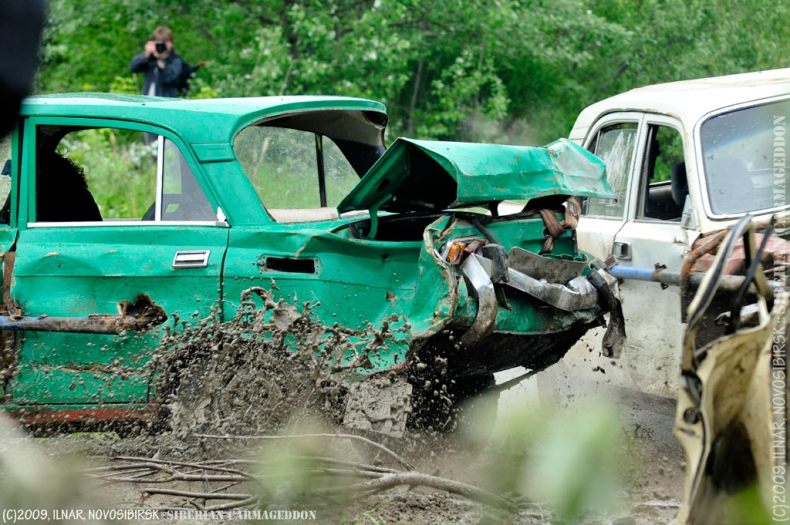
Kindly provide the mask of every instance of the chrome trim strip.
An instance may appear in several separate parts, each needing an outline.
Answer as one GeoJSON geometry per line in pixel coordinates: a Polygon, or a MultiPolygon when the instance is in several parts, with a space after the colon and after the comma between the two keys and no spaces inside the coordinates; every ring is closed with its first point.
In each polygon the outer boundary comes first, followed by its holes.
{"type": "Polygon", "coordinates": [[[156,180],[156,189],[155,212],[154,221],[161,221],[162,211],[163,178],[164,174],[164,137],[160,134],[157,139],[157,157],[156,180]]]}
{"type": "Polygon", "coordinates": [[[34,222],[26,224],[28,228],[71,227],[89,227],[144,226],[155,226],[159,227],[172,226],[214,226],[227,228],[229,226],[227,222],[213,221],[154,221],[132,220],[109,220],[107,221],[84,221],[62,222],[34,222]]]}

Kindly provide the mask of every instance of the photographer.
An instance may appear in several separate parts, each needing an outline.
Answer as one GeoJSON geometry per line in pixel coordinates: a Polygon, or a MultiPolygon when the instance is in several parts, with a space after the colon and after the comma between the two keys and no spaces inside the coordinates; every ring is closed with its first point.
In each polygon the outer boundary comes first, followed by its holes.
{"type": "Polygon", "coordinates": [[[186,91],[189,79],[204,63],[200,63],[195,66],[190,66],[184,62],[182,58],[173,51],[173,32],[168,26],[159,26],[154,31],[150,40],[146,43],[144,52],[134,57],[131,62],[130,68],[133,73],[143,72],[145,74],[143,94],[151,96],[170,97],[177,97],[179,93],[186,91]]]}

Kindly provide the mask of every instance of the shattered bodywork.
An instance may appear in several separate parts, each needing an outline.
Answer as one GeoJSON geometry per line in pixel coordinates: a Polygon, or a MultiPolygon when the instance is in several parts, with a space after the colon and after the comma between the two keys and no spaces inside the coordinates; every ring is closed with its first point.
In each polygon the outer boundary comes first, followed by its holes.
{"type": "Polygon", "coordinates": [[[684,448],[687,462],[684,501],[678,517],[678,523],[707,524],[732,522],[733,508],[754,515],[757,510],[779,522],[789,520],[786,503],[788,458],[787,449],[788,413],[787,363],[788,307],[788,265],[783,260],[764,271],[761,261],[769,259],[765,254],[767,246],[786,245],[786,241],[767,232],[755,236],[755,226],[748,215],[734,226],[727,236],[720,236],[717,257],[700,265],[708,269],[688,308],[688,325],[685,335],[682,360],[682,387],[679,391],[675,433],[684,448]],[[724,285],[728,276],[732,282],[739,278],[739,286],[733,289],[724,285]],[[774,281],[766,281],[766,275],[776,277],[774,281]],[[743,495],[755,494],[752,500],[743,495]]]}
{"type": "MultiPolygon", "coordinates": [[[[15,132],[11,218],[5,233],[5,314],[0,320],[5,342],[3,389],[6,409],[19,414],[94,414],[97,405],[145,413],[157,397],[147,364],[166,332],[211,316],[232,319],[252,286],[268,289],[273,301],[307,305],[317,322],[347,330],[355,344],[336,364],[351,392],[368,387],[353,384],[389,372],[408,386],[397,393],[425,390],[427,372],[441,373],[450,384],[487,384],[494,372],[518,365],[539,370],[557,361],[586,330],[600,324],[616,302],[616,283],[575,247],[578,206],[572,197],[611,196],[601,161],[573,143],[561,140],[543,148],[420,141],[400,138],[384,152],[384,106],[371,101],[334,97],[282,97],[204,101],[173,101],[142,97],[82,95],[30,99],[22,110],[27,123],[15,132]],[[80,129],[112,125],[157,134],[160,151],[165,140],[177,147],[194,176],[193,185],[216,216],[209,221],[166,221],[160,196],[152,219],[126,223],[110,221],[67,223],[38,221],[32,179],[38,143],[80,129]],[[271,132],[306,133],[318,165],[310,180],[317,183],[320,208],[273,206],[266,202],[288,202],[259,177],[245,155],[258,160],[270,153],[271,132]],[[327,149],[342,153],[346,167],[356,173],[359,182],[333,207],[327,149]],[[497,206],[505,199],[522,202],[516,213],[501,215],[497,206]]],[[[623,326],[613,321],[606,346],[615,348],[623,326]]],[[[348,410],[366,411],[351,399],[348,410]]],[[[287,170],[286,159],[272,173],[287,170]]]]}

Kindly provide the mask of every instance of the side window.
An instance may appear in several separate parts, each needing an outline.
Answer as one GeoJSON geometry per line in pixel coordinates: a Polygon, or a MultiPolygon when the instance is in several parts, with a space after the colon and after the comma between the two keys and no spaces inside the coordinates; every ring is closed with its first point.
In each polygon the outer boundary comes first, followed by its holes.
{"type": "Polygon", "coordinates": [[[234,143],[234,150],[261,200],[267,208],[320,208],[320,199],[318,185],[315,134],[302,131],[283,128],[260,126],[252,126],[243,130],[237,137],[234,143]]]}
{"type": "Polygon", "coordinates": [[[208,221],[215,220],[215,215],[204,193],[198,184],[192,171],[178,147],[168,139],[163,139],[163,174],[161,208],[161,221],[208,221]]]}
{"type": "Polygon", "coordinates": [[[120,128],[87,128],[52,126],[39,126],[37,130],[36,161],[36,222],[135,221],[216,221],[213,211],[182,154],[174,143],[162,137],[120,128]]]}
{"type": "Polygon", "coordinates": [[[12,169],[12,157],[11,134],[4,137],[0,138],[0,224],[6,225],[10,225],[10,216],[12,169]]]}
{"type": "MultiPolygon", "coordinates": [[[[234,152],[264,205],[270,213],[277,210],[335,208],[343,198],[359,181],[359,177],[339,147],[329,138],[316,133],[286,128],[262,125],[245,128],[237,136],[234,142],[234,152]]],[[[285,217],[284,213],[275,216],[285,217]]]]}
{"type": "Polygon", "coordinates": [[[140,220],[156,199],[156,175],[157,171],[156,144],[146,144],[143,133],[130,130],[108,128],[88,129],[53,127],[38,127],[37,142],[37,177],[36,200],[37,220],[46,222],[120,220],[140,220]]]}
{"type": "Polygon", "coordinates": [[[640,200],[638,218],[671,221],[680,221],[688,189],[688,184],[683,153],[683,145],[681,133],[669,126],[657,125],[649,125],[643,164],[640,173],[640,200]]]}
{"type": "Polygon", "coordinates": [[[591,198],[586,200],[583,214],[588,215],[616,218],[622,218],[624,214],[631,168],[634,156],[638,129],[636,123],[621,123],[601,129],[589,149],[604,161],[607,169],[607,179],[616,196],[614,199],[607,199],[591,198]]]}

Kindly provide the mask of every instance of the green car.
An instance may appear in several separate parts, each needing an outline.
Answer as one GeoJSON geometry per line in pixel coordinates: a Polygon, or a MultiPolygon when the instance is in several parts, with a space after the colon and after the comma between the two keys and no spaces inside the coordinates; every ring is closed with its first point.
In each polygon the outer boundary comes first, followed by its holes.
{"type": "MultiPolygon", "coordinates": [[[[476,392],[492,383],[493,372],[519,366],[540,370],[557,360],[613,306],[612,284],[576,246],[573,216],[563,204],[570,196],[612,198],[601,161],[571,142],[559,141],[543,148],[398,139],[385,151],[386,108],[378,102],[352,98],[320,96],[190,100],[84,93],[27,98],[16,131],[0,145],[0,203],[0,250],[3,256],[0,377],[4,409],[24,422],[43,423],[83,420],[130,420],[152,418],[155,395],[145,356],[176,321],[235,315],[243,291],[255,285],[270,289],[276,299],[314,303],[313,314],[323,323],[358,329],[399,319],[400,335],[349,373],[353,383],[389,370],[402,375],[406,396],[423,389],[407,370],[425,354],[445,356],[452,383],[476,392]]],[[[352,427],[361,408],[350,398],[346,416],[352,427]]]]}

